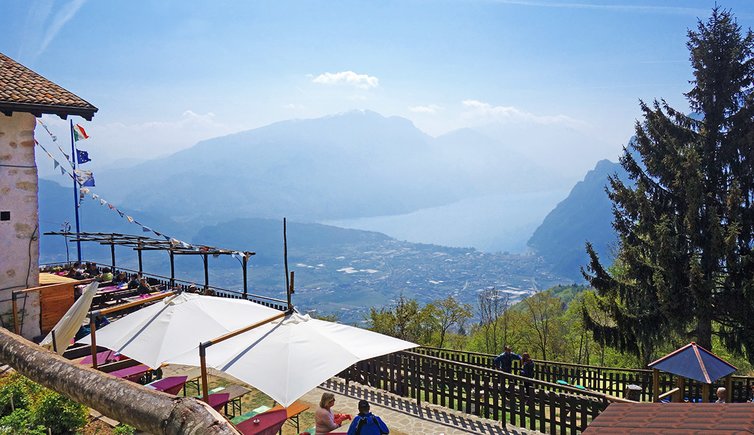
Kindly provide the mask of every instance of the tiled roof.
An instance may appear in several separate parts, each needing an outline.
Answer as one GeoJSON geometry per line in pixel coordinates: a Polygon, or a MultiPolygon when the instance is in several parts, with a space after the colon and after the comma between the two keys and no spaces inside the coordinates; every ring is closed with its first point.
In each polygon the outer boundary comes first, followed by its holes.
{"type": "Polygon", "coordinates": [[[0,112],[8,115],[13,112],[28,112],[40,117],[42,113],[55,114],[63,118],[69,115],[82,116],[89,121],[98,109],[91,104],[81,98],[41,76],[1,53],[0,54],[0,112]]]}
{"type": "Polygon", "coordinates": [[[720,404],[714,403],[614,403],[594,419],[582,435],[631,434],[712,434],[721,435],[744,434],[754,434],[754,403],[744,403],[720,404]]]}

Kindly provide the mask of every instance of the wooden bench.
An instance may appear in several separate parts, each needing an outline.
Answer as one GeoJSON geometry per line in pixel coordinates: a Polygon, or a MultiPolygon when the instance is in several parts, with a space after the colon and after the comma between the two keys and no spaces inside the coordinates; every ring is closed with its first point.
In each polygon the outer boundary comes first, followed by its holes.
{"type": "Polygon", "coordinates": [[[287,408],[285,408],[281,405],[277,405],[271,409],[273,411],[281,409],[286,409],[287,415],[287,420],[291,420],[291,424],[295,423],[296,433],[299,433],[300,428],[299,425],[299,418],[300,414],[308,410],[310,405],[297,401],[296,401],[287,408]]]}

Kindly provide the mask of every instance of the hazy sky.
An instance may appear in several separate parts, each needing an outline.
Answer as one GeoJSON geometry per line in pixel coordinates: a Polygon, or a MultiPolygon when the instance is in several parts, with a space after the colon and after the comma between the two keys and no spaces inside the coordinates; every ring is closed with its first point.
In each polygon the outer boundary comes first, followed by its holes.
{"type": "MultiPolygon", "coordinates": [[[[204,139],[292,118],[311,118],[360,108],[408,118],[424,131],[435,136],[457,128],[485,126],[504,140],[519,142],[526,131],[561,129],[576,132],[579,144],[539,143],[533,148],[550,156],[575,155],[588,169],[600,158],[616,159],[620,148],[632,133],[634,120],[639,116],[638,99],[664,98],[677,108],[686,109],[682,93],[688,91],[691,74],[686,46],[686,29],[696,27],[697,16],[706,20],[715,1],[667,0],[641,1],[470,0],[440,1],[170,1],[3,0],[0,7],[0,51],[94,104],[99,110],[92,123],[82,123],[93,136],[87,146],[96,166],[127,158],[149,158],[174,152],[204,139]]],[[[745,29],[754,23],[754,2],[717,0],[722,7],[731,8],[745,29]]],[[[66,135],[63,121],[47,118],[57,134],[66,135]]]]}

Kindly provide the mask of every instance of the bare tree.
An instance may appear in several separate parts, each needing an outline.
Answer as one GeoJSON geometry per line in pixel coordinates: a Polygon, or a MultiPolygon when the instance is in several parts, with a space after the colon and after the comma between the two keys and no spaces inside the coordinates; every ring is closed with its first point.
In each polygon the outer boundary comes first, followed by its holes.
{"type": "Polygon", "coordinates": [[[510,306],[510,299],[508,294],[497,290],[493,287],[481,291],[478,296],[478,311],[480,319],[480,329],[482,330],[485,344],[485,351],[492,354],[502,348],[502,344],[507,342],[508,336],[508,316],[506,316],[507,311],[510,306]]]}

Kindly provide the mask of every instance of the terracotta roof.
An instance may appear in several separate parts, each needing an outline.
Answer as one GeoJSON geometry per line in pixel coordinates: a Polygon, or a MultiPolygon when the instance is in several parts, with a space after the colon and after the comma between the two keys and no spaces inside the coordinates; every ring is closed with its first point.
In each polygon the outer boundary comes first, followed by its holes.
{"type": "Polygon", "coordinates": [[[721,404],[713,403],[612,403],[597,417],[592,422],[583,433],[583,435],[627,434],[712,434],[721,435],[744,434],[754,434],[754,403],[744,403],[721,404]]]}
{"type": "Polygon", "coordinates": [[[0,112],[9,115],[13,112],[28,112],[40,117],[42,113],[55,114],[65,119],[69,115],[75,115],[90,120],[98,109],[86,101],[27,68],[0,52],[0,112]]]}

